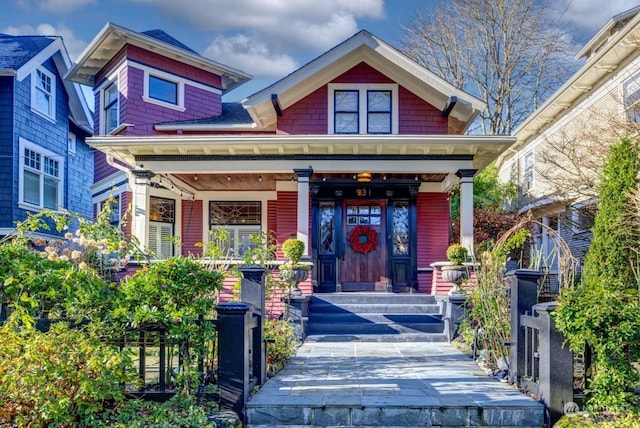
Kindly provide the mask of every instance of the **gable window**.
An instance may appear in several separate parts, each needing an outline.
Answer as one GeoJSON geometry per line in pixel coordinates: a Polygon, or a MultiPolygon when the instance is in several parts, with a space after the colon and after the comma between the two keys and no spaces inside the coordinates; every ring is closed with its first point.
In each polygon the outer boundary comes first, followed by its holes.
{"type": "Polygon", "coordinates": [[[533,179],[534,161],[533,152],[529,152],[531,153],[526,154],[524,158],[524,167],[523,188],[523,192],[529,192],[533,187],[533,179]]]}
{"type": "Polygon", "coordinates": [[[117,80],[109,84],[103,91],[103,112],[102,117],[104,125],[104,134],[108,134],[115,130],[119,125],[119,92],[117,84],[117,80]]]}
{"type": "Polygon", "coordinates": [[[149,210],[149,250],[153,252],[158,259],[165,259],[173,256],[174,247],[172,240],[174,234],[175,212],[175,200],[157,197],[150,197],[149,210]]]}
{"type": "Polygon", "coordinates": [[[178,101],[178,87],[177,83],[151,75],[149,77],[149,97],[164,102],[177,105],[178,101]]]}
{"type": "Polygon", "coordinates": [[[19,173],[20,203],[26,205],[26,208],[44,208],[57,210],[62,203],[62,175],[63,161],[55,154],[24,140],[20,139],[21,167],[19,173]]]}
{"type": "Polygon", "coordinates": [[[335,134],[398,134],[398,105],[397,84],[369,84],[365,85],[349,84],[329,84],[329,132],[335,134]]]}
{"type": "Polygon", "coordinates": [[[623,84],[624,100],[624,105],[630,120],[637,123],[640,123],[640,72],[623,84]]]}
{"type": "Polygon", "coordinates": [[[223,250],[228,254],[235,257],[240,257],[250,248],[254,246],[250,239],[251,235],[258,234],[262,232],[261,223],[261,202],[257,201],[210,201],[210,226],[211,230],[221,229],[227,232],[228,236],[227,241],[222,243],[223,250]]]}
{"type": "Polygon", "coordinates": [[[54,75],[43,68],[37,68],[32,75],[32,94],[31,105],[34,110],[52,119],[55,119],[55,89],[56,83],[54,75]]]}

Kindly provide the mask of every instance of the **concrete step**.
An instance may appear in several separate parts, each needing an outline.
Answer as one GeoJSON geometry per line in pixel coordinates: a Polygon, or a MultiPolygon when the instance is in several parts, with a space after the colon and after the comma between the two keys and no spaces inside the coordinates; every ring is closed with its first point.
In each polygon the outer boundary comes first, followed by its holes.
{"type": "Polygon", "coordinates": [[[309,312],[309,321],[312,323],[327,323],[331,324],[348,323],[360,323],[364,324],[371,323],[394,323],[405,324],[409,323],[428,324],[437,324],[442,323],[442,316],[438,313],[425,314],[417,313],[392,313],[388,312],[380,313],[360,312],[356,313],[348,312],[325,312],[323,313],[309,312]]]}
{"type": "Polygon", "coordinates": [[[427,342],[432,343],[443,342],[447,342],[448,338],[446,334],[441,331],[436,333],[413,333],[391,334],[384,334],[376,333],[372,334],[360,333],[315,334],[310,335],[304,340],[310,342],[370,342],[389,343],[412,342],[427,342]]]}
{"type": "Polygon", "coordinates": [[[382,293],[336,293],[334,294],[314,294],[312,297],[312,304],[317,301],[322,301],[330,303],[342,304],[355,303],[367,303],[371,304],[381,302],[385,303],[408,304],[437,304],[435,296],[424,294],[404,294],[382,293]]]}
{"type": "Polygon", "coordinates": [[[346,312],[359,313],[363,312],[372,313],[413,313],[436,314],[440,312],[440,306],[436,304],[428,304],[408,303],[404,304],[376,303],[333,303],[322,301],[312,301],[309,308],[310,313],[330,313],[335,312],[342,313],[346,312]]]}

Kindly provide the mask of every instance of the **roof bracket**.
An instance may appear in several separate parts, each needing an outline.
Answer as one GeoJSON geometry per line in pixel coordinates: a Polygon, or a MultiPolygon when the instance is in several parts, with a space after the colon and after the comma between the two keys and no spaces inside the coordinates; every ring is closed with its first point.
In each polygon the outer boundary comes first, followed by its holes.
{"type": "Polygon", "coordinates": [[[277,94],[271,94],[271,101],[275,110],[276,114],[280,117],[284,115],[283,114],[277,94]]]}
{"type": "Polygon", "coordinates": [[[441,113],[442,117],[448,117],[458,101],[458,100],[457,96],[450,96],[445,107],[441,113]]]}

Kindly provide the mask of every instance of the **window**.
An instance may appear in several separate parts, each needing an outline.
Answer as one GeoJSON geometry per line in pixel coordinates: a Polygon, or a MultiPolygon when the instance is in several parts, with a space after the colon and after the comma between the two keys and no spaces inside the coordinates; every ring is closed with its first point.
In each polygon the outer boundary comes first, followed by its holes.
{"type": "Polygon", "coordinates": [[[210,201],[210,224],[211,230],[222,229],[228,233],[228,238],[226,242],[222,243],[224,250],[232,255],[237,257],[241,256],[250,248],[254,246],[250,239],[251,235],[258,234],[262,232],[261,223],[261,203],[258,201],[242,202],[210,201]]]}
{"type": "Polygon", "coordinates": [[[30,208],[44,208],[57,210],[62,203],[62,178],[61,180],[63,162],[61,158],[53,153],[21,139],[20,142],[20,151],[22,155],[22,159],[20,171],[20,203],[25,204],[30,208]]]}
{"type": "Polygon", "coordinates": [[[120,195],[112,195],[107,199],[100,202],[98,207],[100,212],[108,209],[109,220],[112,225],[118,226],[120,222],[121,217],[120,210],[120,195]]]}
{"type": "Polygon", "coordinates": [[[533,181],[534,159],[533,152],[529,152],[531,153],[526,154],[524,158],[524,171],[523,188],[523,192],[529,192],[533,187],[533,181]]]}
{"type": "Polygon", "coordinates": [[[640,72],[623,84],[624,100],[625,108],[627,112],[629,119],[630,120],[637,123],[640,122],[640,72]]]}
{"type": "Polygon", "coordinates": [[[331,133],[338,134],[398,134],[398,114],[397,85],[379,84],[360,85],[340,84],[329,84],[330,99],[329,106],[329,129],[331,133]]]}
{"type": "Polygon", "coordinates": [[[164,259],[173,256],[173,244],[172,239],[174,235],[175,207],[175,200],[156,197],[150,197],[149,210],[149,249],[160,259],[164,259]]]}
{"type": "Polygon", "coordinates": [[[71,154],[75,154],[76,152],[77,138],[75,134],[69,131],[68,136],[68,153],[71,154]]]}
{"type": "Polygon", "coordinates": [[[55,118],[55,86],[56,82],[53,74],[42,68],[38,68],[32,75],[32,94],[31,105],[34,110],[45,115],[46,116],[53,119],[55,118]]]}
{"type": "Polygon", "coordinates": [[[155,76],[149,75],[149,97],[157,100],[177,105],[178,103],[178,87],[177,83],[173,82],[155,76]]]}
{"type": "Polygon", "coordinates": [[[577,234],[590,231],[593,227],[596,213],[596,204],[590,203],[586,203],[573,206],[571,210],[571,217],[572,231],[577,234]]]}
{"type": "Polygon", "coordinates": [[[104,134],[108,134],[115,130],[119,125],[119,93],[117,83],[116,81],[109,84],[103,91],[103,114],[102,116],[104,124],[104,134]]]}
{"type": "Polygon", "coordinates": [[[380,206],[376,205],[370,206],[347,206],[347,225],[381,225],[381,217],[382,211],[380,206]]]}

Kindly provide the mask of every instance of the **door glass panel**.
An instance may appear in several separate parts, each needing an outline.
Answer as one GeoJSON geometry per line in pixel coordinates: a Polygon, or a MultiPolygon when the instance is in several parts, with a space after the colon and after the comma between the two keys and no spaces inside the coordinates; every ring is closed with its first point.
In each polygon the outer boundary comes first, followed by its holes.
{"type": "Polygon", "coordinates": [[[393,208],[393,235],[392,239],[393,243],[393,251],[394,255],[405,255],[409,254],[409,207],[407,202],[395,202],[393,208]]]}
{"type": "Polygon", "coordinates": [[[320,254],[331,254],[335,253],[335,249],[334,245],[335,241],[334,236],[335,236],[334,221],[335,206],[334,202],[320,202],[320,254]]]}

